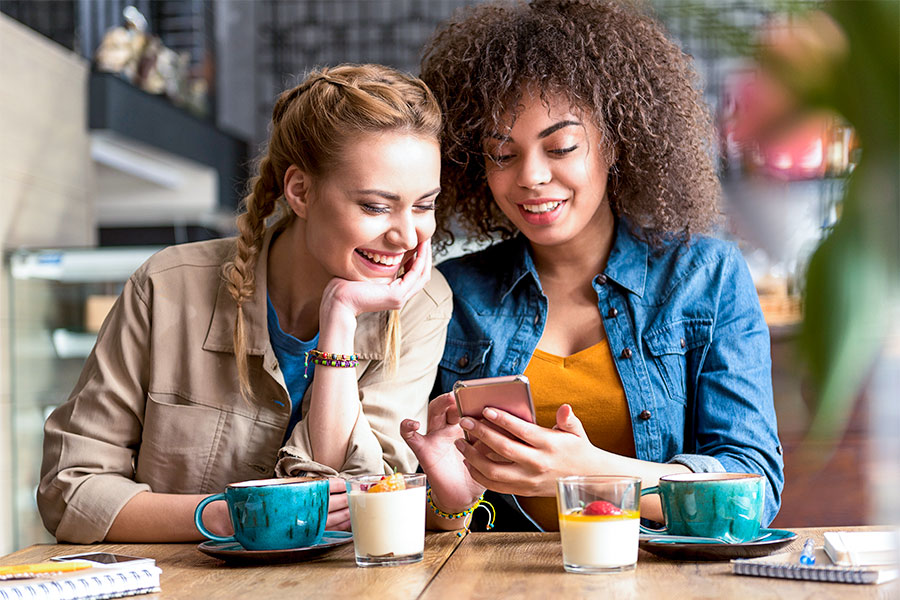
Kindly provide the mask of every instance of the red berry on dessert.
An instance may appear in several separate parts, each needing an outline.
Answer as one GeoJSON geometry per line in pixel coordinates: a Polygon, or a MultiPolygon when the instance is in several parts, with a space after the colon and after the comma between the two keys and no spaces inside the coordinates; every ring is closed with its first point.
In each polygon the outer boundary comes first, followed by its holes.
{"type": "Polygon", "coordinates": [[[625,513],[622,510],[610,502],[601,500],[592,502],[584,507],[582,514],[585,515],[621,515],[625,513]]]}

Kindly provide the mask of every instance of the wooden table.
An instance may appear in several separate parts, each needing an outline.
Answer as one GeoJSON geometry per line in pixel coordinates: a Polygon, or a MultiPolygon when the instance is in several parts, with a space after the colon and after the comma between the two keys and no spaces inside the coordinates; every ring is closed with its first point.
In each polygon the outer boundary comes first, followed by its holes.
{"type": "MultiPolygon", "coordinates": [[[[609,575],[575,575],[563,571],[559,534],[521,533],[473,533],[462,539],[451,533],[428,533],[424,560],[418,564],[385,568],[359,568],[355,565],[352,543],[310,562],[256,566],[227,564],[199,552],[194,544],[154,544],[34,545],[0,559],[1,564],[17,564],[41,561],[53,556],[97,550],[152,557],[162,569],[161,592],[141,598],[317,598],[431,599],[490,598],[646,598],[672,600],[683,598],[723,598],[847,600],[900,598],[900,580],[877,586],[796,581],[732,575],[729,562],[674,562],[641,551],[637,568],[633,572],[609,575]]],[[[807,536],[822,544],[824,531],[835,528],[795,529],[800,538],[783,551],[798,550],[807,536]]]]}

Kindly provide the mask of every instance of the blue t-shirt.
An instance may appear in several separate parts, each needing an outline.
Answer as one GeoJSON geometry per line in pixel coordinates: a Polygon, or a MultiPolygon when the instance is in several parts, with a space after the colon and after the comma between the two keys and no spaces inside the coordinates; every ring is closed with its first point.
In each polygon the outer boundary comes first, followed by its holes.
{"type": "Polygon", "coordinates": [[[269,336],[274,352],[279,364],[288,390],[291,402],[291,417],[285,435],[285,442],[301,417],[301,408],[303,396],[313,379],[315,365],[311,362],[305,367],[305,353],[316,348],[318,341],[318,332],[311,341],[303,341],[285,332],[281,329],[276,311],[270,299],[267,294],[267,324],[269,336]]]}

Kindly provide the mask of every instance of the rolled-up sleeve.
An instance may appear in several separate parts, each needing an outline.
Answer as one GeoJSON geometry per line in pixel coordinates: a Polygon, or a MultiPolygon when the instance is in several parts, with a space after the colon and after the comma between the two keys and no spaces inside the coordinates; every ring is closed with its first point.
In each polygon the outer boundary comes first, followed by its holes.
{"type": "Polygon", "coordinates": [[[92,543],[103,539],[121,508],[137,493],[150,490],[150,486],[134,482],[134,460],[140,444],[147,372],[149,333],[149,314],[148,307],[132,277],[128,282],[99,333],[97,342],[69,399],[52,413],[45,424],[41,479],[37,493],[37,504],[45,526],[60,541],[92,543]]]}
{"type": "Polygon", "coordinates": [[[372,360],[358,380],[361,411],[350,436],[346,455],[340,471],[313,461],[309,432],[309,422],[306,416],[297,424],[286,446],[280,450],[276,470],[277,476],[289,476],[301,474],[326,476],[389,473],[395,469],[401,472],[416,472],[417,460],[400,435],[400,424],[403,419],[415,419],[422,423],[426,422],[428,402],[444,347],[447,328],[452,312],[452,295],[444,277],[435,269],[428,285],[401,310],[401,347],[396,372],[391,374],[384,360],[372,360]]]}
{"type": "Polygon", "coordinates": [[[750,274],[742,257],[736,249],[732,249],[725,262],[717,315],[710,346],[706,354],[698,380],[697,429],[697,455],[679,455],[670,461],[682,463],[696,471],[758,472],[767,478],[764,523],[772,522],[778,511],[784,481],[782,460],[773,400],[769,333],[750,274]]]}

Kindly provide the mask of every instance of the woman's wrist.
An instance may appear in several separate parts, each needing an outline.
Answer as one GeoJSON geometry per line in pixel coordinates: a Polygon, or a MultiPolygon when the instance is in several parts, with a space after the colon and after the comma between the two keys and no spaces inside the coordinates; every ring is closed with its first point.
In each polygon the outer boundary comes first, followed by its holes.
{"type": "Polygon", "coordinates": [[[437,523],[442,529],[462,529],[466,532],[460,531],[456,535],[462,536],[469,531],[469,527],[471,523],[474,511],[479,508],[483,508],[488,511],[489,515],[487,525],[488,531],[494,527],[494,521],[496,514],[492,505],[488,502],[484,500],[484,491],[475,499],[471,505],[457,512],[450,513],[443,510],[435,503],[432,492],[431,486],[428,486],[426,493],[426,501],[431,513],[432,521],[437,523]]]}
{"type": "Polygon", "coordinates": [[[357,318],[349,308],[339,305],[325,306],[323,301],[323,305],[320,309],[318,350],[328,353],[343,354],[354,354],[353,346],[357,324],[357,318]]]}
{"type": "Polygon", "coordinates": [[[441,502],[438,496],[434,491],[433,487],[429,486],[426,494],[428,506],[436,515],[446,519],[460,518],[466,514],[470,514],[475,507],[483,499],[483,492],[478,496],[474,497],[464,506],[458,507],[450,506],[449,508],[441,502]]]}

